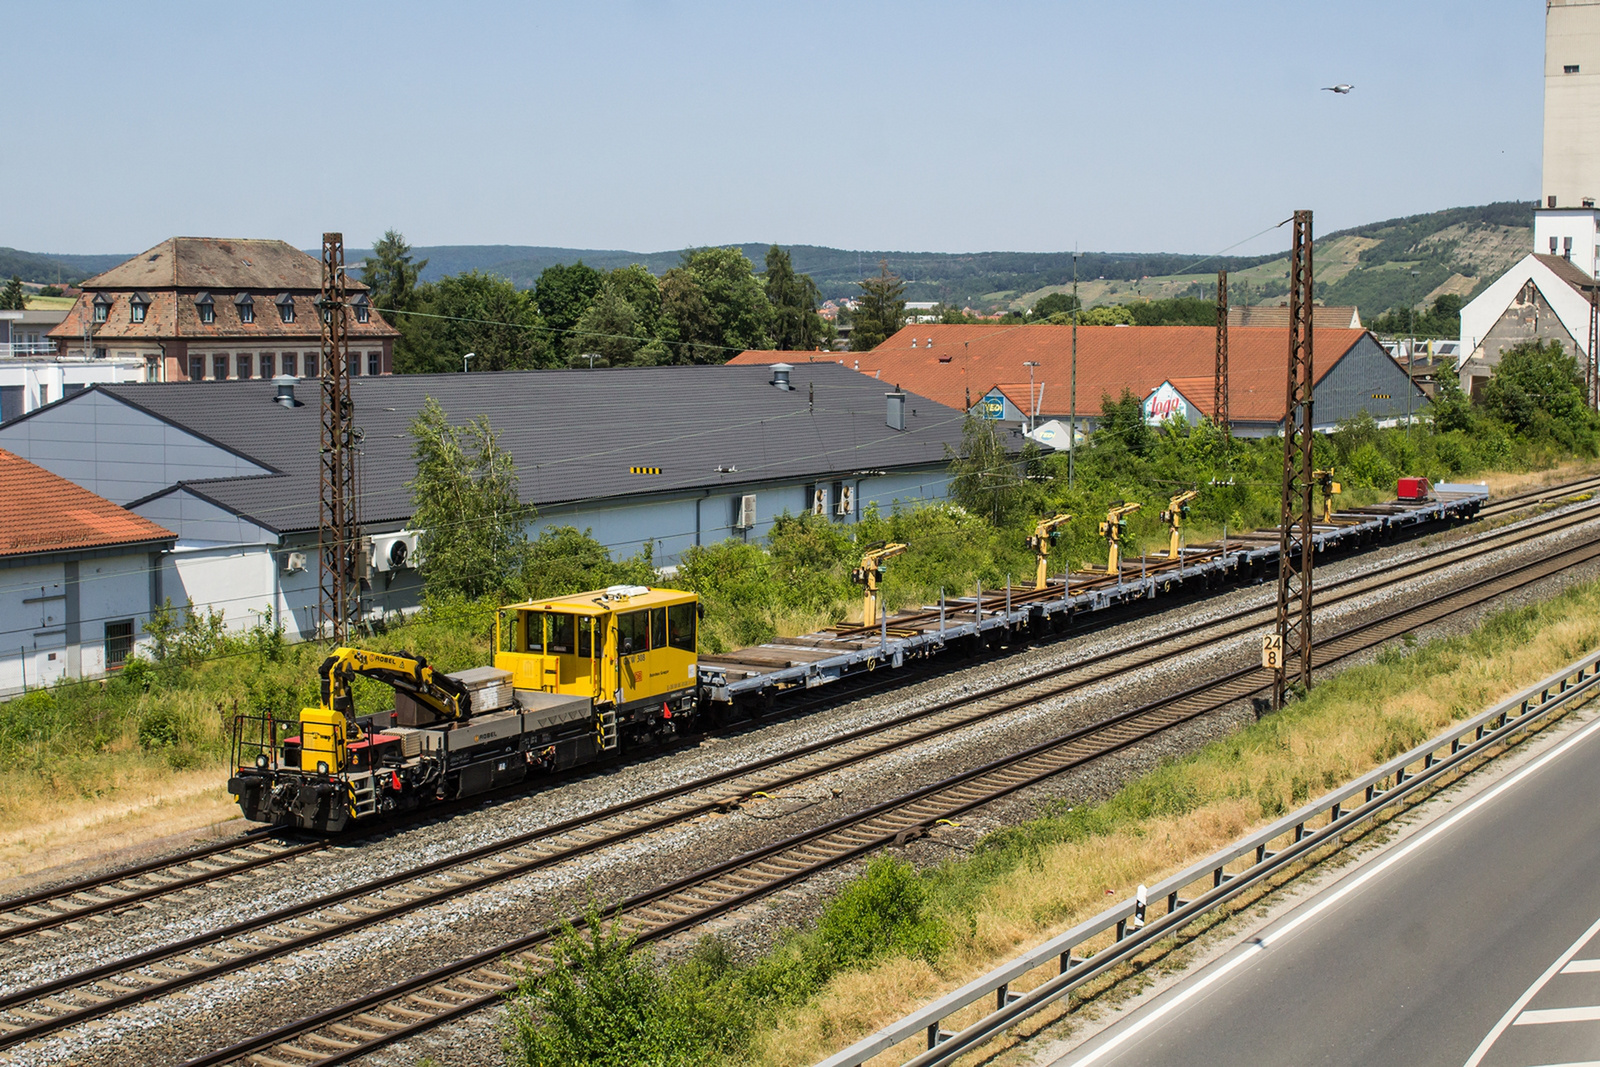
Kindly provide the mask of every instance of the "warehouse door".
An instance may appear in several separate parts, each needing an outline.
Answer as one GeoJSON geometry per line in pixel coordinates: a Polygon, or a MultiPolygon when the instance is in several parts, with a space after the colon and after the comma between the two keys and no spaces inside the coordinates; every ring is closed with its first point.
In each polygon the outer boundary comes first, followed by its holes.
{"type": "Polygon", "coordinates": [[[36,638],[35,666],[34,677],[29,679],[29,686],[50,686],[65,678],[67,663],[65,639],[64,635],[36,638]],[[52,645],[51,641],[60,643],[52,645]]]}

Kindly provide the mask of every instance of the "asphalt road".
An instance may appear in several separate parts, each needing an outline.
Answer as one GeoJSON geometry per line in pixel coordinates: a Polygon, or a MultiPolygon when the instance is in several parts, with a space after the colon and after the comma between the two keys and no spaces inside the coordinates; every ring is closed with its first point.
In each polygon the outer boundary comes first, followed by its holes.
{"type": "Polygon", "coordinates": [[[1055,1063],[1085,1067],[1215,1064],[1256,1065],[1440,1065],[1484,1067],[1585,1064],[1600,1067],[1600,719],[1543,748],[1515,772],[1448,803],[1431,823],[1374,854],[1190,976],[1122,1018],[1055,1063]]]}

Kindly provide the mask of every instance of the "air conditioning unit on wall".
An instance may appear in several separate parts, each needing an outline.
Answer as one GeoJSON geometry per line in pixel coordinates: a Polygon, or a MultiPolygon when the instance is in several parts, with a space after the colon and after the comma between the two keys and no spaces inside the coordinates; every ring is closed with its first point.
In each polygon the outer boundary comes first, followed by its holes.
{"type": "Polygon", "coordinates": [[[846,516],[852,514],[854,501],[853,496],[853,486],[841,486],[838,494],[839,498],[835,510],[835,515],[846,516]]]}
{"type": "Polygon", "coordinates": [[[738,498],[735,511],[734,524],[735,529],[748,530],[753,528],[756,524],[756,495],[748,494],[738,498]]]}
{"type": "Polygon", "coordinates": [[[402,530],[391,534],[374,536],[372,540],[373,548],[373,564],[376,570],[386,572],[414,569],[418,566],[417,550],[419,538],[417,532],[402,530]]]}
{"type": "Polygon", "coordinates": [[[280,556],[283,573],[295,573],[304,572],[307,567],[307,553],[302,552],[286,552],[280,556]]]}

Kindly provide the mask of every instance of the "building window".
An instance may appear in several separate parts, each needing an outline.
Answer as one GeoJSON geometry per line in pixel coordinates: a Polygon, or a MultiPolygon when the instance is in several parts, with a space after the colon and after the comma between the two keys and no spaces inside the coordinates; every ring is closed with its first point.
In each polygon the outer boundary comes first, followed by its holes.
{"type": "Polygon", "coordinates": [[[130,304],[130,315],[132,323],[141,323],[145,321],[145,315],[147,307],[144,303],[135,301],[130,304]]]}
{"type": "Polygon", "coordinates": [[[295,316],[293,298],[286,293],[280,295],[276,301],[281,321],[286,324],[292,324],[295,320],[295,316]]]}
{"type": "Polygon", "coordinates": [[[103,323],[107,321],[108,314],[112,301],[103,294],[98,294],[95,298],[93,304],[93,322],[98,323],[103,323]]]}
{"type": "Polygon", "coordinates": [[[213,356],[213,379],[218,381],[225,380],[228,376],[228,358],[226,354],[221,354],[213,356]]]}
{"type": "Polygon", "coordinates": [[[273,377],[275,372],[274,368],[275,358],[273,353],[262,353],[260,357],[259,374],[260,378],[269,379],[273,377]]]}
{"type": "Polygon", "coordinates": [[[314,352],[305,353],[304,360],[304,376],[307,378],[316,378],[320,376],[319,365],[319,354],[314,352]]]}
{"type": "Polygon", "coordinates": [[[1575,74],[1580,72],[1580,67],[1576,64],[1568,64],[1564,66],[1564,73],[1569,74],[1575,74]]]}
{"type": "Polygon", "coordinates": [[[205,360],[203,356],[190,356],[188,360],[188,376],[191,381],[200,381],[204,379],[205,371],[205,360]]]}
{"type": "Polygon", "coordinates": [[[358,354],[351,354],[348,358],[348,374],[352,377],[360,376],[360,358],[358,354]]]}
{"type": "Polygon", "coordinates": [[[369,302],[365,293],[361,293],[354,298],[353,303],[356,321],[361,324],[366,324],[369,320],[369,302]]]}
{"type": "Polygon", "coordinates": [[[332,314],[331,306],[325,305],[319,298],[318,303],[321,319],[324,324],[331,324],[332,314]]]}
{"type": "Polygon", "coordinates": [[[105,664],[107,670],[118,670],[124,666],[132,652],[134,643],[134,623],[132,619],[113,622],[107,622],[105,626],[105,664]]]}
{"type": "Polygon", "coordinates": [[[234,299],[241,323],[250,324],[254,322],[253,298],[247,293],[241,293],[234,299]]]}
{"type": "Polygon", "coordinates": [[[282,374],[293,376],[297,374],[297,357],[296,353],[290,352],[282,353],[282,374]]]}
{"type": "Polygon", "coordinates": [[[159,357],[153,356],[145,356],[145,381],[148,383],[160,382],[160,362],[159,357]]]}
{"type": "Polygon", "coordinates": [[[196,298],[195,303],[200,322],[207,325],[213,324],[215,320],[215,307],[213,299],[209,293],[202,293],[196,298]]]}
{"type": "Polygon", "coordinates": [[[367,355],[367,374],[370,376],[379,376],[381,373],[381,354],[377,352],[369,352],[367,355]]]}
{"type": "Polygon", "coordinates": [[[237,378],[242,379],[249,379],[252,375],[252,365],[253,363],[252,354],[248,353],[241,353],[236,355],[237,367],[237,378]]]}

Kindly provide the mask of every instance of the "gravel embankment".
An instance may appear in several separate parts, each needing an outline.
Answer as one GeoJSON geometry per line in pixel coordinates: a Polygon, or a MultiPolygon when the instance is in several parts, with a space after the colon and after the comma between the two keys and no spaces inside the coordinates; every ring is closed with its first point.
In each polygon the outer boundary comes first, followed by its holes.
{"type": "MultiPolygon", "coordinates": [[[[1259,637],[1249,634],[961,729],[779,794],[774,800],[687,824],[386,922],[103,1021],[99,1028],[61,1035],[25,1055],[30,1062],[171,1063],[475,952],[575,911],[587,897],[619,898],[951,774],[1250,662],[1258,655],[1259,637]]],[[[1271,602],[1273,589],[1263,586],[1234,591],[1170,612],[986,661],[887,694],[748,729],[529,795],[211,885],[171,900],[0,949],[0,989],[9,991],[185,936],[683,782],[968,691],[1229,612],[1271,602]]],[[[901,853],[916,863],[938,862],[995,828],[1032,816],[1044,802],[1100,799],[1166,756],[1188,752],[1255,716],[1243,705],[1187,725],[968,815],[962,826],[910,844],[901,853]]],[[[846,867],[715,922],[709,928],[741,954],[759,952],[780,929],[804,922],[853,870],[846,867]]],[[[1317,613],[1323,627],[1363,620],[1387,612],[1419,591],[1449,588],[1582,538],[1581,529],[1400,586],[1389,585],[1317,613]]],[[[372,1056],[369,1062],[409,1065],[428,1054],[447,1064],[493,1062],[500,1050],[492,1011],[440,1029],[428,1038],[372,1056]]],[[[1326,579],[1363,573],[1386,561],[1415,558],[1476,531],[1471,526],[1325,566],[1317,572],[1326,579]]],[[[1591,564],[1536,592],[1502,598],[1516,604],[1544,598],[1560,587],[1597,576],[1591,564]]],[[[1474,610],[1418,633],[1423,638],[1471,629],[1483,612],[1474,610]]]]}

